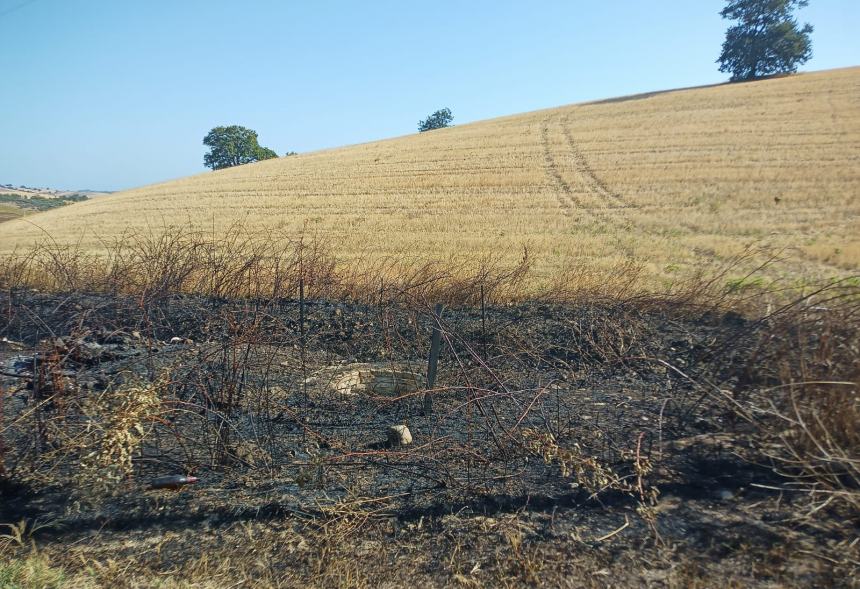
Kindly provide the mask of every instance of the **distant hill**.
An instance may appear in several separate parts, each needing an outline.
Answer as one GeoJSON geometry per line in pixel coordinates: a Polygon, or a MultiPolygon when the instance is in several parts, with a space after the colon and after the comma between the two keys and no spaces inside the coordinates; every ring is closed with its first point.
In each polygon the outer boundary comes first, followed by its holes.
{"type": "Polygon", "coordinates": [[[72,191],[45,188],[34,188],[23,186],[15,186],[11,184],[0,184],[0,223],[35,213],[49,210],[70,204],[108,195],[113,193],[103,191],[84,190],[72,191]]]}
{"type": "Polygon", "coordinates": [[[77,243],[96,252],[107,239],[128,230],[153,231],[170,223],[193,230],[220,231],[239,219],[252,228],[273,228],[294,234],[304,230],[325,237],[343,258],[445,259],[458,255],[498,255],[514,261],[527,245],[539,276],[552,277],[565,268],[605,271],[626,260],[642,264],[653,279],[664,281],[725,261],[752,242],[777,248],[793,259],[792,272],[805,276],[842,275],[858,271],[860,259],[860,67],[743,83],[654,93],[538,111],[387,140],[276,159],[135,189],[37,215],[39,228],[16,220],[6,222],[0,235],[0,251],[37,241],[43,228],[61,243],[77,243]]]}
{"type": "Polygon", "coordinates": [[[45,198],[53,198],[73,195],[78,194],[92,198],[93,197],[109,195],[114,193],[109,191],[101,191],[88,189],[74,190],[67,190],[48,188],[41,188],[21,186],[17,186],[7,183],[0,183],[0,193],[21,195],[22,196],[39,196],[45,198]]]}

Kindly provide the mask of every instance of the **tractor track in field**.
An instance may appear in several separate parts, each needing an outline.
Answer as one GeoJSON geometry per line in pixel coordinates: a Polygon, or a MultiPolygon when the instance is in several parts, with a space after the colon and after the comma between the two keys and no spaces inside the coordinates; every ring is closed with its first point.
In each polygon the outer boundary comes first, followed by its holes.
{"type": "Polygon", "coordinates": [[[573,209],[583,210],[582,205],[574,195],[569,183],[563,178],[557,162],[551,153],[549,142],[549,133],[548,122],[544,121],[541,126],[541,145],[543,150],[545,165],[545,170],[547,174],[551,179],[556,189],[555,195],[564,215],[571,216],[573,209]]]}
{"type": "Polygon", "coordinates": [[[564,118],[561,122],[560,126],[564,137],[573,159],[578,173],[582,179],[583,183],[589,192],[597,195],[605,202],[607,207],[612,209],[623,208],[630,208],[632,205],[625,200],[621,194],[611,189],[603,180],[598,177],[573,138],[567,125],[568,119],[564,118]]]}
{"type": "Polygon", "coordinates": [[[620,196],[608,189],[593,173],[564,125],[560,125],[564,139],[563,152],[562,157],[573,161],[565,163],[568,168],[573,167],[580,179],[575,188],[562,174],[563,167],[559,162],[559,156],[553,154],[549,138],[550,128],[550,119],[545,119],[541,126],[541,145],[543,150],[545,165],[545,172],[556,189],[555,195],[563,214],[570,218],[576,213],[583,220],[594,221],[616,225],[618,220],[611,210],[629,207],[620,196]],[[591,206],[582,200],[582,196],[589,197],[596,194],[602,203],[610,202],[601,206],[591,206]]]}

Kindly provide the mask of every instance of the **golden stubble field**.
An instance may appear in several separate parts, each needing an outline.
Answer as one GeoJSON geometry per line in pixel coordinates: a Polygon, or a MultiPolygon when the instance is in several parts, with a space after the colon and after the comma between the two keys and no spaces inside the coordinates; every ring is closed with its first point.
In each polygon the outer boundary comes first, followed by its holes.
{"type": "Polygon", "coordinates": [[[157,232],[170,225],[216,234],[240,220],[245,226],[315,234],[328,240],[343,260],[390,257],[408,261],[491,254],[517,260],[527,245],[539,283],[572,266],[602,271],[629,259],[644,265],[653,282],[666,282],[727,259],[751,243],[783,250],[789,258],[780,271],[799,277],[818,278],[851,275],[860,267],[860,67],[745,83],[666,92],[550,109],[377,142],[283,158],[148,186],[0,225],[0,252],[25,247],[48,234],[60,244],[75,244],[94,252],[124,231],[157,232]]]}

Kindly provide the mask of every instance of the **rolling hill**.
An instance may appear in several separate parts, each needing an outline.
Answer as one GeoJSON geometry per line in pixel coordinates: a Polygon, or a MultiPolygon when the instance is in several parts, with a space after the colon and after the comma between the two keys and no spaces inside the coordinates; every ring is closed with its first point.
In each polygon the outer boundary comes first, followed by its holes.
{"type": "Polygon", "coordinates": [[[751,82],[655,93],[544,110],[393,139],[282,158],[148,186],[0,225],[0,252],[27,245],[50,234],[56,241],[98,251],[104,238],[113,238],[127,231],[158,231],[171,224],[216,233],[239,220],[247,226],[311,232],[328,238],[342,258],[391,256],[403,259],[444,259],[454,255],[498,254],[515,260],[527,244],[539,276],[550,276],[568,266],[609,269],[622,259],[641,262],[655,280],[668,280],[729,257],[753,242],[786,251],[790,273],[812,277],[848,275],[860,268],[860,67],[751,82]]]}

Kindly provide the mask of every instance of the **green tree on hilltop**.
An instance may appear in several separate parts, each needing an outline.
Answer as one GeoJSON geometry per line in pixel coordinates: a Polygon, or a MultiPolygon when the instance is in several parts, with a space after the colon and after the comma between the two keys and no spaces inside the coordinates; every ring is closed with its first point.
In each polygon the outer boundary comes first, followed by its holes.
{"type": "Polygon", "coordinates": [[[230,167],[277,157],[276,152],[270,149],[259,145],[256,131],[237,125],[230,126],[219,126],[212,129],[203,140],[203,144],[210,148],[209,152],[204,155],[204,165],[214,170],[222,169],[230,167]]]}
{"type": "Polygon", "coordinates": [[[419,122],[418,130],[421,132],[442,128],[449,127],[453,119],[452,111],[448,108],[444,108],[433,113],[426,119],[419,122]]]}
{"type": "Polygon", "coordinates": [[[806,24],[801,28],[793,15],[794,10],[808,5],[808,0],[729,0],[720,14],[723,18],[738,22],[727,30],[721,54],[718,60],[721,72],[731,72],[733,81],[750,80],[772,74],[796,72],[798,66],[809,60],[812,55],[811,41],[812,25],[806,24]]]}

